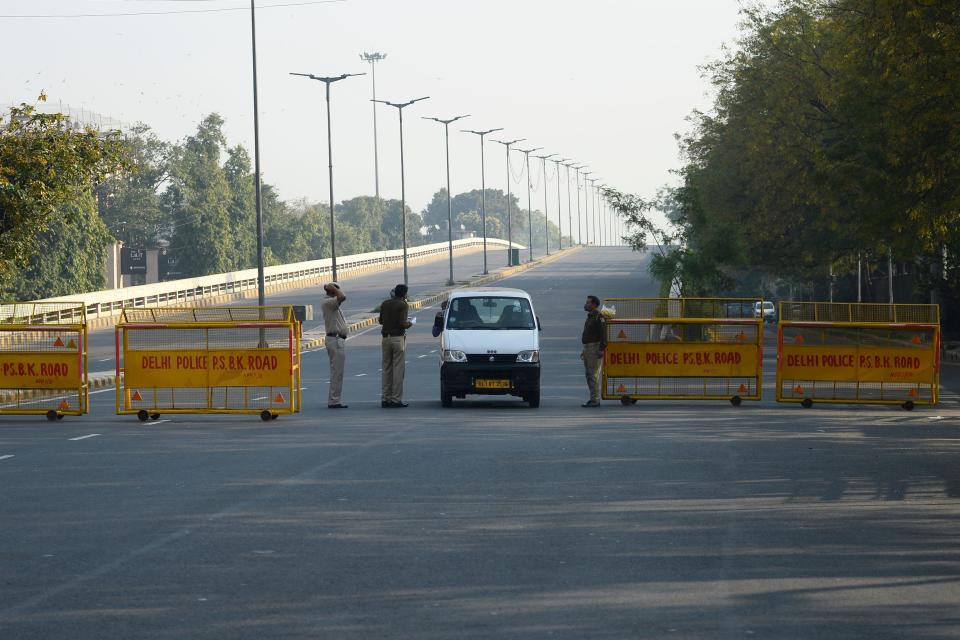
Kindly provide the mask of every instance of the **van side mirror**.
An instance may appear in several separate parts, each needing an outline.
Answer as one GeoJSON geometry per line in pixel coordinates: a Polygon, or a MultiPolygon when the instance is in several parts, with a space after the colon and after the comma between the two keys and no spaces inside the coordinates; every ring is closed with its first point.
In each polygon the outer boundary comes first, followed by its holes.
{"type": "Polygon", "coordinates": [[[542,327],[541,322],[539,316],[537,316],[536,319],[537,330],[542,332],[542,327]]]}

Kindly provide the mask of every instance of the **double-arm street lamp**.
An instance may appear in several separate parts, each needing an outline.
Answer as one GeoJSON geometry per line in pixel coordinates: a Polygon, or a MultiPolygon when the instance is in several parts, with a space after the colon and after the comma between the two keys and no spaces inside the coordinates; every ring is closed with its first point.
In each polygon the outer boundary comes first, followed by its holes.
{"type": "Polygon", "coordinates": [[[557,195],[558,217],[558,242],[559,246],[558,249],[563,250],[562,239],[562,216],[561,193],[559,178],[560,180],[560,166],[567,161],[567,159],[555,158],[553,161],[555,165],[557,180],[557,195]]]}
{"type": "Polygon", "coordinates": [[[365,73],[353,74],[343,74],[331,77],[324,77],[303,73],[291,73],[291,75],[300,76],[325,83],[326,95],[327,119],[328,147],[329,192],[331,256],[332,262],[332,280],[337,281],[336,249],[335,238],[334,203],[331,124],[330,103],[330,87],[332,83],[351,77],[366,75],[365,73]]]}
{"type": "Polygon", "coordinates": [[[571,167],[575,169],[576,188],[578,195],[577,201],[578,203],[578,240],[580,245],[589,244],[589,237],[586,238],[586,244],[584,241],[584,237],[583,230],[584,226],[583,216],[581,210],[581,200],[579,196],[580,192],[580,170],[586,166],[584,165],[574,165],[571,167]]]}
{"type": "Polygon", "coordinates": [[[448,286],[453,286],[454,284],[452,234],[452,204],[450,186],[449,136],[449,125],[458,120],[469,117],[469,113],[448,119],[443,119],[432,117],[425,117],[422,119],[431,120],[443,124],[445,133],[446,163],[447,193],[448,215],[448,243],[449,273],[448,286]]]}
{"type": "Polygon", "coordinates": [[[592,171],[581,172],[584,178],[584,217],[585,215],[584,225],[586,230],[587,242],[589,246],[591,239],[595,245],[597,241],[595,232],[593,229],[593,217],[590,212],[591,211],[590,194],[589,186],[590,180],[588,176],[593,175],[592,171]]]}
{"type": "Polygon", "coordinates": [[[547,195],[547,186],[546,163],[547,160],[556,156],[556,153],[544,156],[534,156],[542,160],[543,186],[544,196],[545,238],[545,249],[546,255],[550,255],[549,246],[549,221],[547,195]]]}
{"type": "Polygon", "coordinates": [[[507,199],[508,217],[507,221],[508,225],[507,233],[508,237],[508,266],[513,266],[512,229],[512,209],[511,186],[510,153],[511,146],[526,139],[516,139],[511,141],[505,141],[495,140],[493,141],[505,146],[506,150],[507,186],[507,199]]]}
{"type": "Polygon", "coordinates": [[[415,103],[429,98],[429,95],[401,103],[396,103],[388,101],[374,99],[373,102],[385,104],[398,109],[399,119],[400,153],[401,187],[401,205],[400,212],[402,224],[403,274],[403,278],[404,284],[408,284],[407,238],[405,204],[405,179],[404,156],[403,133],[403,109],[415,103]]]}
{"type": "Polygon", "coordinates": [[[525,155],[525,168],[527,184],[528,206],[528,225],[529,261],[533,260],[532,222],[531,184],[531,180],[529,170],[529,156],[532,152],[540,150],[543,148],[533,148],[529,149],[519,149],[517,150],[525,155]]]}
{"type": "Polygon", "coordinates": [[[498,131],[502,131],[504,128],[495,128],[481,131],[473,130],[464,130],[464,132],[471,133],[479,136],[480,140],[481,162],[481,210],[483,243],[483,275],[488,274],[487,251],[487,234],[485,212],[485,172],[484,139],[486,135],[498,131]]]}

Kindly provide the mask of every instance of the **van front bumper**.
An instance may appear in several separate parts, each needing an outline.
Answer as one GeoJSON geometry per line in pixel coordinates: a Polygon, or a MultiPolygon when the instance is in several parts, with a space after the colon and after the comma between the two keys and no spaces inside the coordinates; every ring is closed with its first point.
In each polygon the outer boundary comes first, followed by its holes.
{"type": "Polygon", "coordinates": [[[470,394],[523,396],[529,391],[540,389],[540,363],[442,363],[441,368],[441,382],[448,393],[459,396],[470,394]],[[510,384],[508,388],[497,388],[477,387],[477,381],[508,380],[510,384]]]}

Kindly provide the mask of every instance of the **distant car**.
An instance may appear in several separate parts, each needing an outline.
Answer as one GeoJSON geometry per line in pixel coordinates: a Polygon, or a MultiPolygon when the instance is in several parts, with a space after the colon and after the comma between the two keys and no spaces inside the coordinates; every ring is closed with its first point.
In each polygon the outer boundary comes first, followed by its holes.
{"type": "MultiPolygon", "coordinates": [[[[764,322],[771,323],[776,322],[776,309],[774,303],[771,301],[763,301],[762,315],[764,322]]],[[[761,304],[759,301],[754,304],[754,310],[753,317],[757,318],[761,317],[761,304]]]]}

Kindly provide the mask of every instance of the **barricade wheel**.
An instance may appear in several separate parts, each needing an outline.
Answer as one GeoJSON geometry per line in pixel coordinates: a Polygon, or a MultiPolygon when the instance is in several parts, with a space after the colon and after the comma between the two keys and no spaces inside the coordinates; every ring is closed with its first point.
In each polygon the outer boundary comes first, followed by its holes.
{"type": "Polygon", "coordinates": [[[271,414],[271,420],[276,420],[279,416],[279,414],[271,414]]]}
{"type": "Polygon", "coordinates": [[[57,413],[57,420],[61,420],[64,418],[64,414],[60,413],[57,413]]]}
{"type": "Polygon", "coordinates": [[[148,411],[142,409],[138,411],[137,416],[140,422],[146,422],[149,418],[150,417],[148,411]]]}
{"type": "Polygon", "coordinates": [[[150,419],[155,421],[159,419],[160,418],[160,414],[158,413],[151,413],[150,415],[150,419]]]}
{"type": "Polygon", "coordinates": [[[804,408],[808,408],[812,407],[813,403],[812,399],[808,398],[804,398],[801,402],[801,406],[804,408]]]}
{"type": "Polygon", "coordinates": [[[913,410],[915,405],[913,401],[907,400],[909,401],[906,401],[901,405],[903,409],[907,411],[911,411],[913,410]]]}
{"type": "Polygon", "coordinates": [[[271,420],[272,416],[271,412],[267,410],[263,410],[260,415],[262,421],[266,422],[271,420]]]}
{"type": "Polygon", "coordinates": [[[620,398],[621,405],[627,406],[635,403],[635,401],[632,401],[630,397],[626,395],[625,395],[620,398]]]}
{"type": "Polygon", "coordinates": [[[58,418],[58,414],[55,410],[50,410],[46,413],[46,417],[48,421],[56,421],[58,418]]]}
{"type": "Polygon", "coordinates": [[[730,398],[730,402],[732,406],[737,407],[741,405],[742,401],[741,397],[737,395],[734,396],[730,398]]]}

